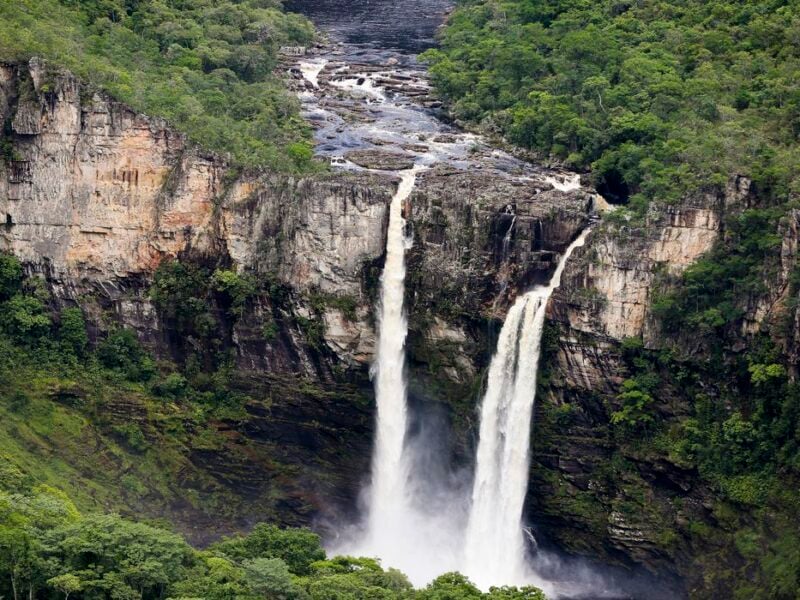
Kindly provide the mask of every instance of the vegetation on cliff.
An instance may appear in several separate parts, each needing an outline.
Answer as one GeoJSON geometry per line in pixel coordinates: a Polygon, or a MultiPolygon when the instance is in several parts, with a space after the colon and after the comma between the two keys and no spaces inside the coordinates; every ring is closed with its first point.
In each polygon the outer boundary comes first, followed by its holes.
{"type": "MultiPolygon", "coordinates": [[[[605,537],[606,520],[596,516],[615,511],[677,561],[689,547],[700,579],[696,596],[723,592],[739,599],[795,598],[800,581],[800,537],[795,523],[800,516],[800,391],[789,355],[794,353],[798,283],[797,266],[789,279],[788,302],[779,301],[757,331],[752,331],[754,306],[768,298],[774,304],[776,283],[786,257],[784,236],[800,195],[800,43],[800,4],[778,0],[768,2],[624,0],[593,2],[582,0],[462,0],[441,36],[442,48],[426,53],[436,85],[459,119],[476,123],[514,143],[590,171],[599,192],[625,206],[608,217],[607,229],[635,237],[653,233],[647,212],[657,203],[675,203],[693,196],[713,198],[738,174],[752,180],[747,206],[725,207],[723,231],[713,249],[679,275],[659,272],[651,298],[658,349],[645,348],[641,339],[626,339],[618,350],[629,376],[604,403],[614,471],[606,476],[608,496],[587,490],[560,495],[558,474],[538,473],[555,488],[550,502],[562,515],[594,531],[565,542],[579,551],[594,547],[592,538],[605,537]],[[654,499],[651,469],[664,464],[680,486],[669,505],[654,499]],[[692,508],[692,495],[702,497],[703,511],[692,508]]],[[[536,437],[557,439],[573,422],[575,405],[546,408],[536,437]]]]}
{"type": "MultiPolygon", "coordinates": [[[[343,460],[355,470],[361,462],[340,447],[343,439],[360,439],[367,420],[364,395],[353,385],[330,383],[323,388],[312,381],[269,372],[255,378],[236,368],[231,335],[245,303],[252,312],[254,280],[227,270],[166,261],[149,289],[167,337],[158,359],[140,344],[135,331],[117,326],[118,315],[90,294],[81,295],[81,306],[63,305],[47,289],[42,278],[24,275],[18,258],[0,252],[0,462],[22,468],[34,481],[63,489],[82,511],[115,510],[127,515],[167,518],[196,540],[206,541],[252,520],[252,513],[286,524],[304,524],[316,506],[311,491],[298,484],[299,472],[339,491],[353,474],[337,464],[343,460]],[[337,423],[321,422],[324,411],[342,411],[337,423]],[[330,444],[328,435],[337,435],[337,444],[330,444]]],[[[258,318],[249,312],[253,335],[280,346],[285,324],[275,322],[262,295],[258,318]]],[[[282,292],[273,285],[274,297],[282,292]]]]}
{"type": "Polygon", "coordinates": [[[286,170],[303,170],[311,167],[310,132],[298,113],[299,105],[274,74],[280,45],[307,44],[313,36],[313,26],[301,16],[283,12],[278,0],[209,0],[202,2],[143,0],[24,0],[0,3],[0,56],[4,61],[25,60],[35,55],[47,59],[53,66],[66,68],[137,110],[165,118],[200,145],[231,157],[235,164],[247,167],[268,167],[286,170]]]}
{"type": "Polygon", "coordinates": [[[800,83],[795,75],[800,68],[800,9],[795,2],[780,0],[753,2],[713,1],[611,0],[597,3],[587,0],[462,0],[441,36],[441,48],[426,53],[435,84],[458,118],[482,123],[486,128],[498,130],[514,143],[556,157],[577,168],[590,168],[597,183],[606,196],[638,206],[651,200],[674,201],[696,188],[723,185],[732,172],[750,176],[763,194],[777,197],[800,191],[800,145],[800,83]]]}

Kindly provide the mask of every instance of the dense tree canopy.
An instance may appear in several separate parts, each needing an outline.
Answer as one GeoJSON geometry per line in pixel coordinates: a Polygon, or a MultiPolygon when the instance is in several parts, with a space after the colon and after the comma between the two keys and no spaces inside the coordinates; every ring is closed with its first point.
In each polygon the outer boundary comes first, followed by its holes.
{"type": "Polygon", "coordinates": [[[405,576],[395,569],[383,569],[376,559],[341,557],[326,559],[318,536],[304,529],[284,529],[260,523],[250,535],[225,540],[206,551],[192,549],[181,536],[160,527],[134,522],[115,515],[81,514],[63,493],[45,486],[24,486],[5,478],[0,483],[0,592],[15,600],[58,597],[94,600],[152,600],[164,598],[187,598],[223,600],[545,600],[538,588],[495,588],[483,594],[464,577],[454,572],[440,577],[422,590],[414,590],[405,576]]]}
{"type": "Polygon", "coordinates": [[[280,45],[307,44],[313,36],[313,27],[303,17],[282,12],[279,0],[23,0],[0,4],[0,56],[5,60],[23,60],[35,55],[48,59],[53,66],[64,66],[136,109],[164,117],[204,146],[230,155],[238,165],[292,169],[309,168],[308,129],[298,115],[298,104],[273,74],[280,45]]]}
{"type": "Polygon", "coordinates": [[[800,192],[800,80],[800,4],[793,0],[744,1],[580,0],[463,0],[441,36],[442,48],[427,54],[434,80],[458,117],[498,129],[514,143],[560,158],[576,168],[592,167],[597,182],[610,198],[675,200],[691,189],[722,184],[732,172],[751,176],[763,193],[780,197],[800,192]]]}

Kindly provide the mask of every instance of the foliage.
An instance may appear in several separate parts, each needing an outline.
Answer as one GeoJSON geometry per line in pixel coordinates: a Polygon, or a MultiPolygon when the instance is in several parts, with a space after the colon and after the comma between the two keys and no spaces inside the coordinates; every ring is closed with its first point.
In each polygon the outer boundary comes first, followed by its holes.
{"type": "Polygon", "coordinates": [[[798,136],[800,129],[800,85],[794,75],[800,68],[800,48],[796,42],[799,8],[793,1],[737,2],[730,0],[671,2],[661,0],[588,2],[580,0],[462,0],[441,35],[441,49],[426,53],[437,89],[451,104],[456,116],[501,131],[511,142],[555,156],[575,167],[591,167],[596,183],[607,197],[625,202],[635,198],[674,201],[693,189],[721,186],[733,172],[751,176],[764,196],[779,198],[800,191],[798,136]]]}
{"type": "Polygon", "coordinates": [[[81,309],[76,307],[64,308],[60,313],[60,321],[58,333],[59,338],[68,350],[73,352],[78,356],[83,356],[86,351],[89,341],[86,329],[86,324],[81,309]]]}
{"type": "Polygon", "coordinates": [[[234,315],[241,316],[246,302],[256,293],[257,289],[255,281],[250,277],[245,275],[241,275],[234,271],[230,270],[216,269],[212,275],[212,279],[215,290],[220,293],[225,295],[229,307],[229,311],[234,315]]]}
{"type": "Polygon", "coordinates": [[[301,529],[293,530],[289,529],[283,530],[268,524],[258,524],[248,536],[241,536],[227,539],[218,543],[213,547],[216,551],[236,560],[250,560],[264,558],[278,558],[284,561],[292,572],[298,575],[305,575],[309,573],[312,563],[324,559],[325,554],[322,548],[319,536],[307,530],[301,529]]]}
{"type": "Polygon", "coordinates": [[[306,45],[313,37],[313,26],[300,15],[284,13],[278,0],[208,0],[201,2],[146,0],[25,0],[0,3],[0,54],[6,60],[21,60],[38,55],[69,69],[140,111],[166,118],[197,143],[232,157],[236,165],[296,170],[311,168],[309,130],[298,114],[298,102],[286,92],[274,74],[280,45],[306,45]]]}
{"type": "Polygon", "coordinates": [[[193,335],[202,338],[212,336],[216,333],[217,323],[209,308],[209,298],[211,275],[208,269],[184,262],[175,260],[162,262],[156,269],[150,291],[150,297],[156,307],[161,311],[165,318],[175,323],[178,333],[182,335],[193,335]]]}
{"type": "Polygon", "coordinates": [[[636,380],[624,380],[622,387],[622,392],[617,396],[622,405],[621,409],[612,413],[610,419],[611,424],[628,430],[645,429],[654,422],[654,418],[650,412],[653,398],[648,392],[642,389],[636,380]]]}
{"type": "Polygon", "coordinates": [[[493,588],[485,595],[459,573],[442,575],[423,590],[414,590],[405,575],[394,569],[384,570],[375,559],[339,556],[326,559],[317,536],[303,529],[282,529],[267,523],[258,524],[250,534],[222,541],[207,551],[194,550],[176,533],[109,514],[79,514],[64,493],[40,485],[12,493],[0,490],[0,593],[9,592],[15,600],[49,599],[54,591],[68,597],[96,600],[155,600],[166,597],[217,600],[381,600],[545,600],[541,591],[535,588],[493,588]]]}
{"type": "Polygon", "coordinates": [[[22,294],[17,294],[2,304],[2,314],[0,318],[0,325],[7,334],[20,343],[36,343],[50,331],[51,320],[44,304],[40,299],[32,295],[22,294]]]}
{"type": "Polygon", "coordinates": [[[89,515],[78,521],[55,529],[45,536],[48,557],[57,563],[56,576],[72,575],[76,578],[82,594],[89,597],[126,598],[159,597],[166,586],[182,577],[192,558],[192,551],[182,538],[176,534],[139,523],[131,522],[114,515],[89,515]]]}
{"type": "Polygon", "coordinates": [[[355,321],[357,318],[357,300],[351,296],[319,293],[313,293],[310,298],[310,304],[319,317],[329,308],[339,310],[347,321],[355,321]]]}
{"type": "Polygon", "coordinates": [[[23,275],[21,264],[15,256],[4,252],[0,252],[0,301],[6,301],[20,289],[23,275]]]}
{"type": "Polygon", "coordinates": [[[98,346],[97,355],[99,362],[106,368],[117,371],[129,379],[135,381],[146,381],[151,378],[155,370],[155,365],[150,357],[141,346],[134,332],[128,329],[116,329],[110,333],[106,339],[98,346]]]}
{"type": "MultiPolygon", "coordinates": [[[[736,548],[740,557],[723,559],[723,565],[703,566],[706,578],[718,572],[731,579],[730,564],[736,559],[735,598],[792,598],[786,592],[800,576],[796,556],[785,550],[800,543],[796,530],[786,525],[797,520],[800,509],[797,482],[800,478],[800,386],[790,379],[782,352],[765,333],[751,338],[744,352],[726,353],[721,348],[741,335],[722,329],[709,350],[692,354],[680,351],[678,347],[655,351],[646,349],[640,339],[627,339],[621,343],[622,356],[629,373],[618,399],[623,407],[610,415],[618,436],[616,446],[620,454],[650,461],[667,460],[677,465],[679,470],[696,469],[703,484],[715,490],[716,503],[728,506],[728,517],[719,517],[725,531],[736,533],[736,548]],[[780,544],[776,544],[776,532],[787,532],[780,544]],[[673,413],[675,405],[681,407],[678,416],[673,413]],[[758,533],[745,528],[756,525],[758,533]]],[[[728,533],[698,523],[687,531],[701,544],[722,543],[728,533]],[[712,534],[720,538],[711,542],[712,534]]],[[[615,476],[614,481],[628,481],[633,475],[627,471],[624,477],[615,476]]],[[[663,525],[672,533],[677,525],[671,520],[663,525]]]]}
{"type": "Polygon", "coordinates": [[[459,573],[453,572],[441,575],[432,581],[420,594],[421,600],[480,600],[483,596],[479,589],[464,576],[459,573]]]}

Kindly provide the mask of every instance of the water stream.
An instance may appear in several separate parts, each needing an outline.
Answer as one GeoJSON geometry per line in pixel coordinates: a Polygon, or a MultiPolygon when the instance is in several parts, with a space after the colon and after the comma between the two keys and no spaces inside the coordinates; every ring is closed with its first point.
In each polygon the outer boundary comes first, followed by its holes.
{"type": "MultiPolygon", "coordinates": [[[[491,366],[483,404],[474,488],[454,486],[431,474],[437,470],[419,467],[427,450],[409,431],[410,416],[405,369],[405,253],[413,241],[407,236],[403,208],[408,203],[418,177],[437,165],[513,180],[517,184],[568,192],[581,186],[576,176],[538,167],[492,147],[479,136],[456,129],[439,118],[424,68],[417,63],[415,53],[430,45],[437,25],[450,3],[445,0],[370,1],[359,4],[338,0],[292,0],[287,7],[307,13],[330,35],[333,42],[311,56],[301,57],[291,70],[304,113],[315,129],[316,153],[341,170],[377,170],[400,179],[391,202],[378,319],[378,345],[372,372],[377,404],[376,427],[370,483],[365,492],[365,518],[331,544],[330,552],[380,557],[384,566],[402,569],[418,587],[447,571],[461,570],[481,586],[536,583],[550,592],[555,588],[535,575],[526,561],[521,510],[527,486],[529,428],[533,407],[538,357],[547,298],[558,285],[567,257],[586,238],[584,233],[566,250],[549,284],[524,293],[509,310],[491,366]],[[400,158],[401,167],[379,160],[389,154],[400,158]]],[[[502,244],[507,251],[518,220],[513,216],[502,244]]]]}

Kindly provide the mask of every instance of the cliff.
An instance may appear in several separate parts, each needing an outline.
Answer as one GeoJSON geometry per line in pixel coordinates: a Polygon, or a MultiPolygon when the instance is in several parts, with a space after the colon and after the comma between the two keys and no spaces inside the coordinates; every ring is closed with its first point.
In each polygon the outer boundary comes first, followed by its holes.
{"type": "Polygon", "coordinates": [[[726,399],[722,419],[734,413],[738,402],[746,402],[753,389],[736,377],[747,354],[766,340],[784,352],[791,369],[796,360],[796,309],[790,282],[797,258],[797,216],[792,210],[779,226],[780,243],[762,269],[760,285],[754,292],[743,293],[741,316],[711,337],[700,329],[670,331],[654,307],[687,268],[734,234],[727,227],[748,209],[769,204],[747,178],[736,176],[721,191],[696,194],[675,205],[653,205],[642,221],[629,223],[612,219],[596,228],[585,247],[576,252],[549,307],[550,327],[545,346],[544,375],[533,436],[534,451],[528,509],[541,535],[574,552],[647,565],[649,569],[678,574],[692,598],[729,597],[750,577],[757,582],[757,558],[740,550],[742,531],[759,531],[764,554],[777,537],[789,506],[766,495],[760,500],[725,489],[701,464],[687,458],[680,441],[698,421],[705,398],[726,399]],[[615,425],[614,416],[624,409],[625,386],[643,373],[656,379],[646,411],[659,433],[642,436],[615,425]]]}
{"type": "MultiPolygon", "coordinates": [[[[397,182],[389,175],[330,173],[301,177],[271,173],[236,173],[223,159],[193,147],[163,121],[138,114],[64,73],[35,61],[0,68],[0,106],[7,152],[0,164],[0,248],[17,254],[29,275],[43,277],[56,307],[79,305],[96,341],[117,327],[130,328],[163,363],[181,368],[226,369],[229,385],[247,399],[242,412],[201,425],[183,423],[190,435],[171,462],[157,467],[176,471],[162,488],[146,481],[117,500],[125,510],[173,519],[200,542],[267,518],[290,524],[317,522],[320,526],[353,510],[369,466],[373,397],[368,371],[375,340],[373,312],[383,257],[388,204],[397,182]],[[214,289],[188,290],[181,301],[208,305],[203,317],[215,323],[210,333],[181,315],[180,307],[156,303],[152,288],[160,266],[176,260],[199,269],[231,268],[255,282],[256,292],[236,314],[214,289]]],[[[547,277],[555,257],[586,223],[593,197],[586,191],[559,192],[543,180],[522,184],[498,175],[477,175],[438,168],[422,174],[405,210],[416,241],[409,255],[410,356],[413,399],[461,424],[450,452],[457,461],[468,454],[468,432],[483,370],[491,353],[490,333],[516,289],[547,277]]],[[[105,418],[94,433],[99,437],[134,423],[150,441],[169,438],[163,422],[134,394],[122,393],[99,409],[105,418]]],[[[51,446],[86,479],[119,477],[136,457],[125,458],[102,474],[93,472],[92,460],[51,446]]],[[[192,412],[185,406],[171,417],[192,412]]]]}
{"type": "MultiPolygon", "coordinates": [[[[369,468],[374,406],[369,371],[375,344],[374,313],[383,258],[388,204],[398,182],[389,174],[323,173],[302,177],[273,173],[237,173],[222,158],[200,151],[162,121],[136,113],[65,74],[35,62],[0,67],[0,103],[7,151],[0,164],[0,247],[21,257],[29,274],[44,277],[56,307],[80,305],[96,341],[120,325],[131,329],[160,360],[181,369],[200,359],[204,369],[231,368],[228,386],[247,399],[241,411],[198,425],[186,416],[193,407],[172,411],[189,437],[158,462],[170,483],[142,481],[115,500],[123,510],[173,519],[193,538],[203,542],[263,519],[323,527],[352,513],[369,468]],[[229,268],[254,280],[256,291],[237,313],[210,287],[192,297],[206,303],[216,329],[206,335],[153,297],[158,268],[175,260],[204,269],[229,268]]],[[[738,531],[757,522],[752,509],[728,498],[694,465],[656,439],[622,436],[612,421],[624,385],[648,359],[661,379],[651,412],[667,431],[682,427],[693,414],[696,396],[680,377],[708,352],[702,337],[666,331],[653,302],[687,268],[728,236],[727,221],[764,201],[747,178],[733,176],[724,190],[700,192],[676,204],[654,206],[637,221],[609,217],[595,226],[585,247],[575,253],[551,302],[532,443],[534,447],[527,514],[542,545],[678,578],[690,593],[709,598],[732,592],[725,573],[748,564],[733,541],[738,531]],[[675,361],[676,349],[694,358],[675,361]]],[[[548,278],[557,256],[589,221],[598,201],[592,190],[559,191],[545,178],[524,182],[495,173],[464,172],[441,165],[421,173],[404,210],[414,242],[407,255],[408,347],[411,401],[429,428],[415,433],[429,436],[454,467],[470,463],[482,382],[506,308],[519,291],[548,278]]],[[[762,290],[747,297],[743,315],[725,335],[725,354],[736,357],[765,332],[789,358],[789,369],[796,371],[799,324],[791,281],[797,256],[798,212],[792,210],[782,222],[774,269],[764,271],[762,290]]],[[[153,413],[137,394],[124,393],[107,401],[94,423],[98,457],[54,445],[32,451],[60,453],[88,481],[128,476],[139,455],[111,459],[102,437],[135,423],[148,440],[167,440],[176,425],[153,413]],[[101,455],[108,472],[95,473],[101,455]]],[[[725,388],[724,376],[703,371],[705,392],[725,388]]],[[[84,394],[79,388],[52,394],[84,394]]]]}

